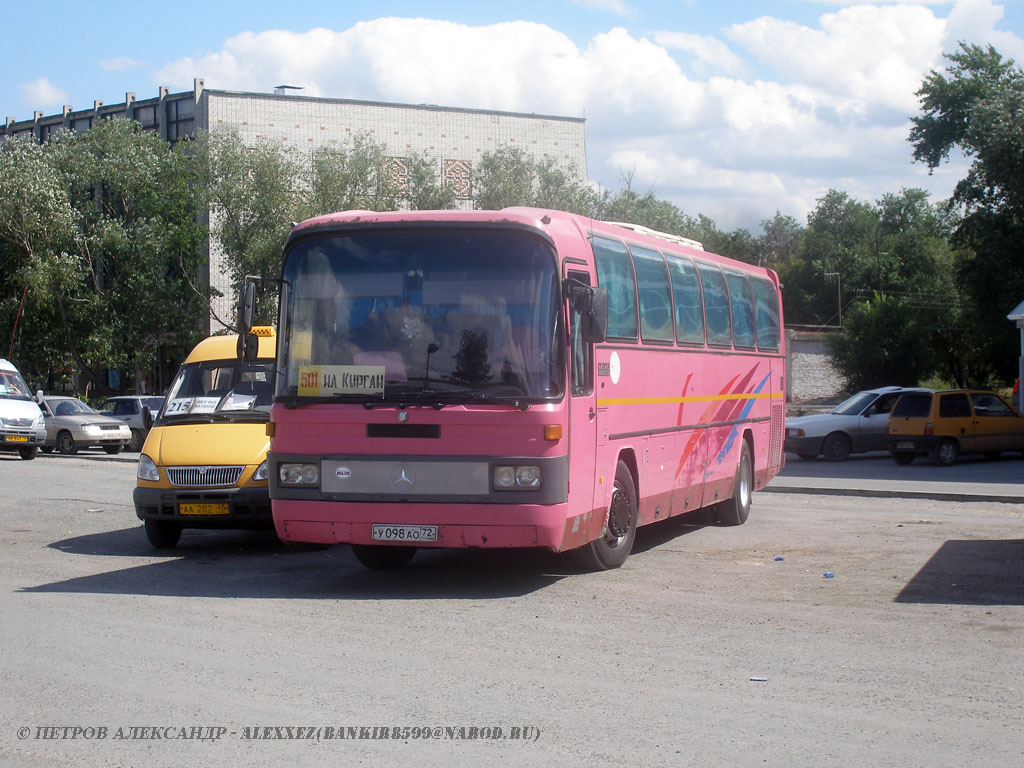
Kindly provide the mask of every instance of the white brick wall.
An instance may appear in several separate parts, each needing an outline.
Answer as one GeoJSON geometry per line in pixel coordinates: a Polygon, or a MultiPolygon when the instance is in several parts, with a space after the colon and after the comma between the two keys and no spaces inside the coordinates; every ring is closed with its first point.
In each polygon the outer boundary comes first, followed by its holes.
{"type": "MultiPolygon", "coordinates": [[[[482,155],[504,145],[516,146],[539,159],[552,158],[574,168],[586,179],[585,125],[577,119],[421,106],[385,104],[329,99],[203,90],[197,117],[200,126],[212,131],[236,131],[246,143],[277,141],[301,150],[327,146],[344,147],[355,136],[366,133],[395,157],[404,157],[413,152],[437,159],[439,178],[446,161],[460,161],[470,174],[482,155]]],[[[214,311],[220,318],[231,319],[236,301],[228,279],[223,275],[221,254],[211,245],[209,283],[226,295],[214,302],[214,311]]],[[[472,208],[472,198],[460,199],[459,207],[472,208]]],[[[211,319],[211,332],[221,327],[211,319]]]]}

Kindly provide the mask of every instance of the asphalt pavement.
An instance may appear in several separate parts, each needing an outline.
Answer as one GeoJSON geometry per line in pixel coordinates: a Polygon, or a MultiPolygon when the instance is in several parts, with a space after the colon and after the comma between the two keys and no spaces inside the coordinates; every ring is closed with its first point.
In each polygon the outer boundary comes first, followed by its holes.
{"type": "Polygon", "coordinates": [[[805,460],[787,452],[784,469],[765,490],[776,492],[922,498],[957,501],[990,501],[1014,503],[1024,503],[1024,455],[1013,453],[1006,454],[995,460],[987,460],[980,455],[963,455],[950,467],[937,466],[924,456],[905,466],[897,465],[887,453],[877,452],[849,458],[841,462],[828,462],[823,459],[805,460]]]}
{"type": "MultiPolygon", "coordinates": [[[[764,489],[771,492],[870,496],[888,498],[904,497],[959,501],[991,501],[1011,503],[1024,503],[1024,455],[1013,453],[1005,454],[997,460],[988,461],[979,455],[964,455],[951,467],[938,466],[920,456],[911,465],[899,466],[885,453],[877,452],[854,457],[842,462],[829,462],[822,459],[804,460],[787,452],[784,470],[764,489]]],[[[137,462],[139,454],[126,452],[111,456],[97,449],[78,452],[77,457],[99,461],[137,462]]],[[[39,454],[37,461],[58,461],[69,458],[58,454],[39,454]]]]}

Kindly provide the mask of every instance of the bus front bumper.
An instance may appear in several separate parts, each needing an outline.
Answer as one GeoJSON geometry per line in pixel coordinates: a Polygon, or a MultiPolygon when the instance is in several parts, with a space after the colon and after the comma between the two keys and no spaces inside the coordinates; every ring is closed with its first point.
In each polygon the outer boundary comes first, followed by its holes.
{"type": "Polygon", "coordinates": [[[557,552],[576,547],[595,537],[588,532],[599,516],[593,512],[567,519],[568,504],[538,505],[518,505],[513,508],[482,504],[448,504],[352,503],[329,501],[297,501],[274,499],[273,515],[277,536],[284,541],[328,544],[387,545],[450,548],[498,548],[543,547],[557,552]]]}

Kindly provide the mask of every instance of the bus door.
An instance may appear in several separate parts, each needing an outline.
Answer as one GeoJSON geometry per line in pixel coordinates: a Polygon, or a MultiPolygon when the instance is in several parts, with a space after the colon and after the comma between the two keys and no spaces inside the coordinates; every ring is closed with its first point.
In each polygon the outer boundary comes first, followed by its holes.
{"type": "MultiPolygon", "coordinates": [[[[603,513],[594,514],[595,484],[599,482],[596,475],[595,459],[598,437],[598,425],[594,381],[594,345],[583,340],[581,332],[581,308],[571,296],[567,301],[569,379],[568,383],[569,505],[569,516],[563,548],[571,548],[585,543],[599,536],[603,525],[603,513]]],[[[591,274],[575,264],[575,269],[566,268],[565,277],[589,285],[593,284],[591,274]]],[[[602,506],[602,497],[598,495],[598,506],[602,506]]]]}

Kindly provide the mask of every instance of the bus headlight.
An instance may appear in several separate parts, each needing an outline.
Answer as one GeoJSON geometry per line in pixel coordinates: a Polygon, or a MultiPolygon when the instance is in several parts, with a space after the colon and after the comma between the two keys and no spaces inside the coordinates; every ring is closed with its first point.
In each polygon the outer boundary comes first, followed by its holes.
{"type": "Polygon", "coordinates": [[[279,478],[282,486],[318,487],[319,483],[319,468],[317,464],[283,463],[279,465],[279,478]]]}
{"type": "Polygon", "coordinates": [[[493,478],[493,486],[495,490],[538,490],[541,486],[541,471],[539,466],[533,465],[523,465],[515,466],[503,465],[494,467],[493,478]]]}

